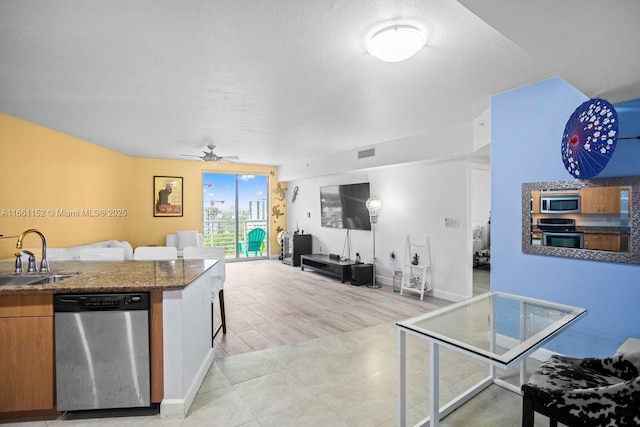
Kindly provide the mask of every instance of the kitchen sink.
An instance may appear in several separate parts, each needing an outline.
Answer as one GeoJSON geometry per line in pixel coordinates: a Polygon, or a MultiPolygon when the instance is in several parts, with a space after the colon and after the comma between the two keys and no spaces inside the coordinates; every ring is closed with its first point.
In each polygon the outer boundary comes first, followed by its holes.
{"type": "Polygon", "coordinates": [[[66,274],[58,274],[36,275],[15,275],[0,277],[0,286],[14,286],[29,285],[44,284],[55,283],[70,277],[73,277],[80,273],[68,273],[66,274]]]}
{"type": "Polygon", "coordinates": [[[63,274],[50,274],[44,277],[43,281],[39,282],[40,283],[54,283],[72,277],[76,276],[80,273],[67,273],[63,274]]]}

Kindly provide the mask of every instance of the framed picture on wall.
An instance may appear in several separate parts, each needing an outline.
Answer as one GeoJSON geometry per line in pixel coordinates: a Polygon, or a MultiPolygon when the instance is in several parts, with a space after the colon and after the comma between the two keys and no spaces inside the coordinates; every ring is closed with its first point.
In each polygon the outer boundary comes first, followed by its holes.
{"type": "Polygon", "coordinates": [[[158,176],[154,176],[154,182],[153,186],[154,192],[154,217],[179,217],[183,216],[183,177],[158,176]]]}

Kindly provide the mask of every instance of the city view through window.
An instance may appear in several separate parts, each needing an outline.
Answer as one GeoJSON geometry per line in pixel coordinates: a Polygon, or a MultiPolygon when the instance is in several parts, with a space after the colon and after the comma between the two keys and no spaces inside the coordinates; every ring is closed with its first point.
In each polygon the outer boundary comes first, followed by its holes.
{"type": "Polygon", "coordinates": [[[268,199],[268,177],[264,175],[243,175],[212,173],[203,173],[203,228],[204,246],[225,246],[226,258],[251,258],[268,256],[268,220],[269,216],[268,199]]]}

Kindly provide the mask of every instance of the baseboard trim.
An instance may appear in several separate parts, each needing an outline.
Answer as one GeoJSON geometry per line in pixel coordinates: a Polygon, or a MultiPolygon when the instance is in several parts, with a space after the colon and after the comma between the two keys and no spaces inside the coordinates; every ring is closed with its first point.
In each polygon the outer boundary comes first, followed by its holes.
{"type": "Polygon", "coordinates": [[[190,384],[184,399],[163,399],[160,405],[160,418],[175,419],[181,419],[185,418],[193,402],[202,383],[214,360],[214,352],[211,348],[199,369],[191,384],[190,384]]]}
{"type": "MultiPolygon", "coordinates": [[[[425,292],[425,296],[431,296],[453,302],[458,302],[468,298],[460,295],[440,290],[436,288],[425,292]]],[[[394,279],[382,276],[377,276],[376,281],[384,285],[393,286],[393,280],[394,279]]],[[[420,295],[413,292],[409,294],[416,295],[420,295]]]]}
{"type": "Polygon", "coordinates": [[[448,292],[436,289],[432,290],[429,294],[437,298],[443,299],[454,302],[458,302],[464,300],[469,298],[467,298],[462,296],[448,292]]]}

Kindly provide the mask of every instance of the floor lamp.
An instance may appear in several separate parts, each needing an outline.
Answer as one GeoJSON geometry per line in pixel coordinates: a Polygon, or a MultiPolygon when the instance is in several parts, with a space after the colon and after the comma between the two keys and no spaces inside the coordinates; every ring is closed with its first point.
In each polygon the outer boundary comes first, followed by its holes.
{"type": "Polygon", "coordinates": [[[376,283],[376,270],[375,237],[375,225],[378,219],[378,212],[382,205],[381,201],[375,197],[370,197],[366,202],[366,207],[369,212],[370,220],[372,229],[373,241],[373,255],[372,282],[370,285],[366,285],[370,288],[381,288],[381,284],[376,283]]]}

